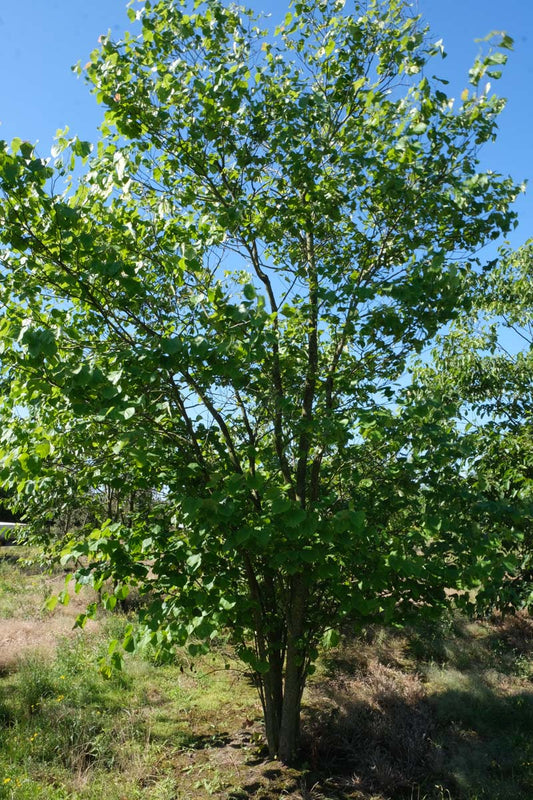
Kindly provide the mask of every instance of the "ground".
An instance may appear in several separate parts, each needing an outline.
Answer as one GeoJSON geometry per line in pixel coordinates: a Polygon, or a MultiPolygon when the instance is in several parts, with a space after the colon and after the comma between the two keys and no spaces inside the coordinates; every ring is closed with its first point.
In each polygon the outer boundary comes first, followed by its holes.
{"type": "MultiPolygon", "coordinates": [[[[4,547],[0,550],[0,555],[2,568],[0,572],[0,672],[10,669],[25,653],[37,651],[50,654],[54,653],[60,639],[75,636],[74,623],[76,618],[94,598],[94,594],[89,589],[79,594],[71,593],[68,605],[58,605],[52,614],[45,609],[45,602],[47,598],[62,591],[65,587],[64,573],[49,574],[37,564],[27,566],[22,569],[17,568],[18,558],[26,555],[22,548],[4,547]]],[[[90,629],[97,624],[89,620],[88,624],[90,629]]]]}
{"type": "Polygon", "coordinates": [[[530,800],[533,795],[533,621],[527,615],[472,621],[453,615],[436,624],[400,631],[372,628],[357,637],[347,633],[340,647],[323,654],[304,698],[302,755],[298,768],[288,769],[266,757],[260,707],[248,676],[225,641],[216,642],[211,654],[193,662],[183,650],[169,663],[161,664],[149,649],[127,658],[122,673],[106,666],[109,641],[119,636],[127,621],[123,614],[103,614],[81,632],[72,626],[91,594],[74,595],[69,604],[45,610],[46,596],[63,588],[64,576],[16,562],[16,551],[0,549],[0,799],[89,800],[250,800],[530,800]]]}

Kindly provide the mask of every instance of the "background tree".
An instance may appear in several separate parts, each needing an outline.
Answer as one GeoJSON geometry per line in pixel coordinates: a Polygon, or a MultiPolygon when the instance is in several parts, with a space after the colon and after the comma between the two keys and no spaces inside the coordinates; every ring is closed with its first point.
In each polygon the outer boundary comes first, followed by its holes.
{"type": "MultiPolygon", "coordinates": [[[[407,399],[391,411],[407,361],[464,307],[463,284],[480,246],[509,229],[515,219],[508,206],[519,190],[510,179],[478,170],[478,147],[493,138],[503,101],[490,94],[485,77],[497,77],[506,55],[496,49],[478,57],[460,103],[453,103],[432,73],[432,62],[443,54],[401,1],[362,3],[349,14],[341,2],[297,3],[274,35],[267,34],[248,13],[210,1],[190,14],[183,5],[165,0],[128,12],[142,32],[117,43],[105,36],[85,72],[106,112],[95,154],[86,143],[60,135],[52,165],[40,159],[29,144],[16,141],[1,153],[2,316],[0,322],[4,383],[1,479],[36,509],[65,483],[84,496],[124,474],[129,491],[159,490],[166,500],[127,519],[72,533],[63,543],[64,558],[86,557],[78,580],[114,579],[119,596],[136,582],[154,598],[142,620],[155,645],[196,644],[229,627],[255,678],[263,704],[269,752],[287,762],[296,751],[302,693],[322,636],[331,641],[342,619],[398,618],[411,606],[430,613],[444,605],[444,588],[467,583],[476,531],[466,523],[452,528],[447,492],[452,483],[427,466],[431,451],[443,467],[447,450],[446,426],[426,400],[407,399]],[[412,497],[422,483],[426,500],[412,497]]],[[[124,647],[134,647],[130,630],[124,647]]]]}
{"type": "Polygon", "coordinates": [[[486,534],[498,556],[491,559],[492,580],[486,582],[478,597],[479,604],[502,608],[530,606],[533,599],[533,546],[532,529],[533,507],[533,439],[532,420],[533,398],[533,244],[528,242],[514,253],[506,247],[500,251],[497,266],[484,274],[472,277],[470,283],[471,304],[442,339],[431,364],[423,367],[417,376],[419,381],[456,407],[457,433],[469,441],[468,457],[463,457],[463,472],[469,475],[473,490],[478,492],[477,508],[486,534]]]}

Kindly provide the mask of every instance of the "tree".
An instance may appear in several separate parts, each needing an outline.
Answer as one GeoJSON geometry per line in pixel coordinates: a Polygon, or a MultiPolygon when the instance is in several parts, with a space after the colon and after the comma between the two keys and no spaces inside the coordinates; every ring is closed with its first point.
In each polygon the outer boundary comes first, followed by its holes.
{"type": "MultiPolygon", "coordinates": [[[[128,12],[141,32],[116,43],[106,36],[84,70],[105,113],[97,149],[62,132],[53,150],[54,165],[38,157],[30,144],[18,141],[2,148],[0,229],[5,248],[2,260],[3,457],[1,479],[30,505],[35,530],[53,498],[66,491],[86,497],[103,485],[120,483],[126,491],[160,491],[160,502],[126,520],[72,532],[62,543],[64,558],[85,557],[76,580],[115,581],[114,603],[135,582],[153,598],[142,620],[153,642],[164,647],[191,641],[193,651],[223,628],[231,630],[241,658],[249,665],[262,698],[269,752],[288,762],[296,752],[302,692],[321,640],[332,643],[342,619],[399,618],[409,607],[429,613],[445,604],[444,588],[465,583],[474,535],[466,524],[455,530],[446,501],[453,470],[444,478],[428,466],[431,444],[443,468],[447,451],[446,427],[426,400],[415,405],[398,388],[407,361],[462,309],[464,276],[476,265],[475,251],[514,223],[509,206],[519,189],[510,179],[478,170],[477,148],[494,137],[502,101],[481,86],[487,76],[496,78],[506,57],[499,48],[478,56],[459,105],[446,95],[430,67],[443,53],[401,1],[358,3],[351,14],[338,2],[297,2],[274,35],[260,29],[250,13],[212,1],[189,13],[184,5],[164,0],[128,12]]],[[[123,646],[134,647],[131,631],[123,646]]]]}
{"type": "Polygon", "coordinates": [[[431,362],[423,365],[418,373],[418,383],[438,394],[455,407],[454,415],[463,438],[469,441],[468,458],[463,458],[463,470],[469,477],[478,496],[477,507],[486,535],[490,538],[493,555],[491,559],[492,580],[486,582],[478,597],[479,604],[504,609],[531,606],[533,599],[533,542],[531,525],[533,516],[533,447],[532,424],[533,380],[533,301],[532,288],[533,242],[529,242],[514,252],[507,247],[501,249],[494,269],[470,278],[469,287],[471,302],[438,343],[431,362]]]}

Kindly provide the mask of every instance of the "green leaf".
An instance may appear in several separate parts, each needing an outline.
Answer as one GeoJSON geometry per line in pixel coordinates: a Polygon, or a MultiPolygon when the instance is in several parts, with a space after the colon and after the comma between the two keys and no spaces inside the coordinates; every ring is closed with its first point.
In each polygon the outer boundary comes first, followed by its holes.
{"type": "Polygon", "coordinates": [[[188,557],[186,562],[193,572],[194,571],[198,570],[202,563],[202,554],[196,553],[188,557]]]}
{"type": "Polygon", "coordinates": [[[175,337],[163,340],[162,345],[162,351],[168,355],[172,355],[180,351],[182,347],[182,343],[180,337],[175,337]]]}
{"type": "Polygon", "coordinates": [[[58,601],[63,605],[66,606],[70,603],[70,595],[68,591],[67,590],[63,590],[59,593],[58,597],[58,601]]]}
{"type": "Polygon", "coordinates": [[[335,647],[339,644],[340,640],[340,636],[339,632],[333,629],[328,629],[324,634],[322,638],[322,646],[326,649],[331,649],[335,647]]]}
{"type": "Polygon", "coordinates": [[[272,503],[271,509],[273,514],[283,514],[289,511],[293,508],[292,501],[288,498],[280,496],[274,499],[272,503]]]}
{"type": "Polygon", "coordinates": [[[55,608],[57,605],[59,601],[59,599],[58,595],[51,595],[45,602],[45,606],[47,610],[52,612],[55,608]]]}
{"type": "Polygon", "coordinates": [[[365,521],[365,514],[364,510],[354,511],[347,509],[338,512],[333,518],[333,522],[336,533],[342,533],[349,532],[354,534],[356,533],[360,533],[364,527],[365,521]]]}
{"type": "Polygon", "coordinates": [[[72,149],[74,154],[83,158],[85,158],[91,153],[92,149],[92,144],[87,141],[83,141],[76,138],[72,145],[72,149]]]}
{"type": "Polygon", "coordinates": [[[333,52],[335,48],[335,40],[331,38],[325,47],[325,55],[328,59],[330,57],[333,52]]]}
{"type": "Polygon", "coordinates": [[[49,441],[43,441],[35,446],[35,453],[41,458],[46,458],[50,454],[51,448],[49,441]]]}
{"type": "Polygon", "coordinates": [[[114,163],[117,176],[119,181],[123,181],[126,165],[126,160],[124,155],[122,151],[117,150],[113,158],[114,163]]]}
{"type": "Polygon", "coordinates": [[[304,509],[300,508],[292,508],[285,512],[284,511],[283,521],[285,525],[291,528],[299,526],[305,521],[307,517],[307,513],[304,509]]]}

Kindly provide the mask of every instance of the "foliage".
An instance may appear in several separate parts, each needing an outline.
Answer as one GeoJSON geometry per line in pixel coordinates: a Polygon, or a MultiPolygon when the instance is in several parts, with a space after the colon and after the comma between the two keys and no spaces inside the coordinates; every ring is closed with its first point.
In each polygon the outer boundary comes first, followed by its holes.
{"type": "Polygon", "coordinates": [[[477,506],[483,527],[499,556],[499,563],[492,559],[493,579],[479,594],[478,602],[504,608],[530,606],[533,599],[533,540],[531,534],[533,511],[533,449],[531,412],[533,395],[532,324],[533,302],[532,291],[533,244],[528,242],[517,251],[501,249],[497,266],[491,271],[472,279],[470,290],[472,298],[471,308],[457,320],[434,353],[433,364],[422,367],[418,380],[456,405],[457,420],[469,442],[469,459],[465,459],[465,468],[479,497],[477,506]]]}
{"type": "Polygon", "coordinates": [[[9,505],[9,497],[6,492],[0,490],[0,522],[20,522],[20,516],[15,514],[10,510],[9,505]]]}
{"type": "MultiPolygon", "coordinates": [[[[435,613],[446,604],[445,587],[467,588],[477,576],[485,544],[467,514],[471,500],[455,467],[458,447],[436,402],[398,388],[408,360],[469,302],[464,287],[480,246],[510,229],[515,217],[508,207],[519,189],[510,179],[479,170],[478,147],[494,138],[502,103],[483,82],[498,75],[506,54],[494,47],[477,59],[459,105],[452,102],[431,69],[442,52],[402,1],[359,3],[352,15],[339,2],[297,3],[273,36],[246,12],[211,1],[190,12],[178,3],[164,0],[128,12],[142,32],[117,43],[105,36],[84,72],[106,111],[97,148],[61,132],[49,162],[38,157],[30,143],[15,141],[1,150],[2,309],[0,319],[3,377],[1,482],[18,493],[38,534],[58,503],[92,497],[106,485],[124,492],[159,492],[152,506],[66,533],[62,558],[78,561],[77,582],[114,583],[102,596],[110,608],[136,583],[153,598],[142,619],[153,647],[175,646],[192,639],[191,651],[229,627],[261,693],[271,754],[289,761],[297,745],[301,694],[322,637],[332,645],[342,619],[403,618],[406,611],[435,613]],[[451,499],[456,498],[465,512],[451,519],[451,499]]],[[[123,644],[128,651],[137,644],[131,631],[123,644]]]]}

